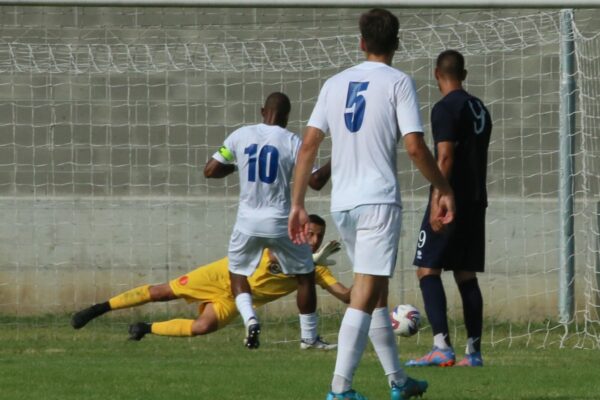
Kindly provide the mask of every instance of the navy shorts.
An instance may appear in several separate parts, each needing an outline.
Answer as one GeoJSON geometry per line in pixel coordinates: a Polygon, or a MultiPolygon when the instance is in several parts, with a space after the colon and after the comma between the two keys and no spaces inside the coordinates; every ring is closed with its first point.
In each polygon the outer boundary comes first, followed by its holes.
{"type": "Polygon", "coordinates": [[[460,210],[456,213],[454,222],[442,233],[434,233],[429,222],[429,206],[424,216],[418,238],[416,253],[413,262],[415,266],[439,269],[478,272],[484,272],[485,256],[485,219],[486,207],[479,205],[473,205],[460,210]]]}

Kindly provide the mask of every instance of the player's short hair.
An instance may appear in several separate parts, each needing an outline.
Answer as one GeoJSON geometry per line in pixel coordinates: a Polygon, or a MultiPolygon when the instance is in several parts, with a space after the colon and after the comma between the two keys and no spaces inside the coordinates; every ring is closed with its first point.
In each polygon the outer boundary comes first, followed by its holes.
{"type": "Polygon", "coordinates": [[[274,111],[280,115],[286,115],[290,113],[291,109],[291,103],[287,95],[283,93],[279,92],[274,92],[269,94],[265,101],[264,109],[269,109],[274,111]]]}
{"type": "Polygon", "coordinates": [[[379,8],[375,8],[361,15],[359,22],[359,27],[361,35],[365,43],[367,51],[372,54],[381,55],[389,54],[397,50],[399,43],[398,35],[399,27],[399,22],[397,17],[387,10],[379,8]]]}
{"type": "Polygon", "coordinates": [[[325,220],[318,215],[314,214],[310,214],[309,216],[309,220],[311,224],[312,223],[325,227],[326,225],[326,224],[325,220]]]}
{"type": "Polygon", "coordinates": [[[446,76],[462,81],[464,80],[466,75],[465,70],[465,62],[463,56],[459,51],[449,49],[442,52],[437,56],[436,66],[441,73],[446,76]]]}

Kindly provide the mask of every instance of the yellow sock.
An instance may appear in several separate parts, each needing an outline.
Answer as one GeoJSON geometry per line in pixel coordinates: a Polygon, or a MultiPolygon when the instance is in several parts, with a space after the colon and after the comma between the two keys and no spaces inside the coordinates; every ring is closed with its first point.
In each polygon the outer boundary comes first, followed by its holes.
{"type": "Polygon", "coordinates": [[[167,336],[174,336],[181,337],[192,336],[192,325],[195,320],[183,319],[175,319],[173,320],[161,322],[153,323],[152,322],[151,329],[152,334],[167,336]]]}
{"type": "Polygon", "coordinates": [[[139,305],[147,303],[151,300],[149,289],[150,285],[145,285],[130,290],[120,294],[108,300],[112,311],[113,310],[120,309],[139,305]]]}

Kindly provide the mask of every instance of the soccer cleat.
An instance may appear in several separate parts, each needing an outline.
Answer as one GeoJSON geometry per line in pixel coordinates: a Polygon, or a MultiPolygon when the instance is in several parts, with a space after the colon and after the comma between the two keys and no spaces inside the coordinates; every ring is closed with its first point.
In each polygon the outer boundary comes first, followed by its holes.
{"type": "Polygon", "coordinates": [[[362,395],[354,390],[348,390],[348,391],[341,393],[339,393],[329,392],[326,398],[326,400],[367,400],[367,398],[362,395]]]}
{"type": "Polygon", "coordinates": [[[74,329],[80,329],[93,319],[102,315],[110,310],[110,306],[106,303],[99,303],[82,310],[74,314],[71,319],[71,324],[74,329]]]}
{"type": "Polygon", "coordinates": [[[398,386],[394,383],[392,384],[390,396],[391,400],[406,400],[412,397],[416,396],[421,397],[423,393],[425,393],[428,387],[428,383],[425,381],[421,381],[408,377],[406,381],[403,386],[398,386]]]}
{"type": "Polygon", "coordinates": [[[255,322],[247,325],[247,335],[244,340],[244,345],[249,349],[257,349],[260,344],[259,339],[259,335],[261,331],[259,322],[255,322]]]}
{"type": "Polygon", "coordinates": [[[140,341],[146,334],[151,333],[151,324],[143,322],[139,322],[129,326],[129,336],[128,340],[136,341],[140,341]]]}
{"type": "Polygon", "coordinates": [[[481,352],[477,352],[475,353],[469,354],[465,354],[464,358],[459,362],[455,365],[457,366],[464,367],[482,367],[483,365],[483,358],[482,360],[481,352]]]}
{"type": "Polygon", "coordinates": [[[408,367],[432,366],[447,367],[453,366],[455,363],[455,354],[452,348],[448,348],[443,350],[438,348],[439,347],[434,346],[431,351],[421,358],[410,360],[404,364],[408,367]]]}
{"type": "Polygon", "coordinates": [[[300,348],[303,350],[311,349],[332,350],[337,348],[337,344],[331,344],[325,341],[319,336],[317,336],[314,341],[311,342],[305,339],[302,339],[300,343],[300,348]]]}

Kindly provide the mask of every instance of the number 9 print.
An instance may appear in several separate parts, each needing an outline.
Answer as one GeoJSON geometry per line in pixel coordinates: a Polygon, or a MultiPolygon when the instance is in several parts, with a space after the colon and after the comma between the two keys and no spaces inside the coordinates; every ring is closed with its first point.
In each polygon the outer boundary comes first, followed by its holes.
{"type": "Polygon", "coordinates": [[[422,248],[425,244],[426,240],[426,232],[423,230],[422,229],[419,233],[418,240],[418,245],[417,243],[418,248],[422,248]]]}

